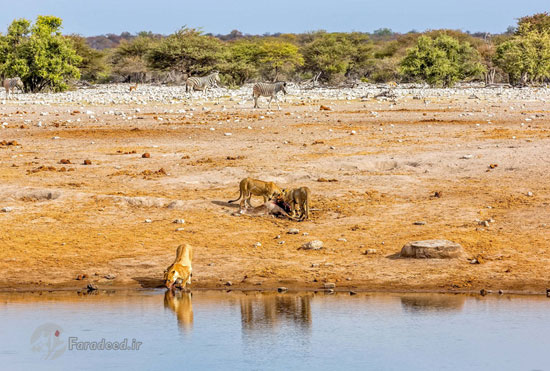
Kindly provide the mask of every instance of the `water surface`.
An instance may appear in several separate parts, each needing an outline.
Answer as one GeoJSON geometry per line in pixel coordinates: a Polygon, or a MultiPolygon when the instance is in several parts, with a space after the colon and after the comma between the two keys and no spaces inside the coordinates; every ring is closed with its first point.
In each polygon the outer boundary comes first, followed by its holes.
{"type": "Polygon", "coordinates": [[[550,370],[550,299],[543,297],[477,296],[430,294],[341,294],[331,295],[308,293],[297,294],[253,293],[202,291],[172,294],[159,290],[86,294],[68,293],[0,293],[0,316],[2,328],[0,341],[0,368],[8,370],[116,369],[153,370],[217,370],[221,369],[250,370],[300,369],[333,370],[357,369],[392,370],[550,370]],[[129,346],[141,341],[140,350],[75,350],[76,342],[118,342],[126,339],[129,346]],[[73,338],[73,350],[68,349],[69,338],[73,338]]]}

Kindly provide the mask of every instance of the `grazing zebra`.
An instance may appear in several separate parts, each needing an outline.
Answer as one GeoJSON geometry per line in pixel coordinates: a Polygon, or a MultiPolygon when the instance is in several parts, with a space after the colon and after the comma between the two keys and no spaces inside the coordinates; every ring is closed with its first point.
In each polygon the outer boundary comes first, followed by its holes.
{"type": "Polygon", "coordinates": [[[189,77],[186,82],[186,92],[190,91],[191,93],[195,90],[199,90],[205,92],[210,87],[215,87],[220,80],[219,76],[219,72],[216,71],[204,77],[189,77]]]}
{"type": "Polygon", "coordinates": [[[10,91],[13,93],[15,89],[15,88],[19,88],[22,92],[24,88],[22,81],[19,77],[14,77],[16,78],[7,78],[2,81],[2,84],[5,89],[7,98],[9,97],[10,91]]]}
{"type": "Polygon", "coordinates": [[[270,97],[268,105],[268,108],[270,108],[270,105],[273,98],[274,98],[280,111],[280,106],[277,99],[277,93],[281,91],[285,94],[287,94],[286,88],[287,84],[286,82],[277,82],[275,83],[256,83],[253,87],[254,108],[258,108],[258,98],[261,96],[270,97]]]}

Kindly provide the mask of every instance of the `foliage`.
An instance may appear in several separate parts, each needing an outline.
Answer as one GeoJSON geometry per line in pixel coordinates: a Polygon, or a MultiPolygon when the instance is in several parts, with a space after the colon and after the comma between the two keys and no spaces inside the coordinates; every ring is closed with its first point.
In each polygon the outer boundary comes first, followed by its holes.
{"type": "Polygon", "coordinates": [[[60,32],[62,22],[60,18],[49,16],[39,16],[32,27],[29,21],[22,19],[14,21],[9,27],[3,43],[5,54],[0,68],[3,76],[20,76],[27,91],[36,92],[46,89],[61,91],[67,89],[67,80],[73,78],[77,79],[81,76],[78,67],[82,59],[76,52],[72,40],[62,36],[60,32]]]}
{"type": "Polygon", "coordinates": [[[150,51],[159,44],[159,40],[152,33],[141,33],[137,36],[129,40],[122,40],[119,45],[110,56],[110,61],[115,75],[120,77],[125,81],[142,81],[149,70],[148,65],[147,56],[150,51]]]}
{"type": "Polygon", "coordinates": [[[531,82],[540,82],[550,78],[550,33],[537,27],[530,27],[529,24],[525,24],[520,27],[521,32],[512,38],[502,43],[498,46],[494,60],[497,65],[507,74],[511,83],[515,84],[519,83],[524,84],[531,82]]]}
{"type": "Polygon", "coordinates": [[[546,12],[542,13],[538,13],[530,16],[526,16],[519,19],[518,23],[518,27],[516,30],[516,34],[521,34],[526,32],[526,28],[530,30],[541,32],[550,32],[550,13],[546,12]]]}
{"type": "Polygon", "coordinates": [[[241,39],[231,43],[230,46],[228,62],[222,70],[225,73],[232,76],[231,81],[225,81],[231,85],[241,85],[253,79],[256,79],[259,75],[258,61],[262,52],[260,43],[252,39],[241,39]]]}
{"type": "Polygon", "coordinates": [[[288,74],[296,69],[296,67],[304,65],[304,60],[297,46],[291,43],[274,39],[268,39],[260,43],[259,47],[258,62],[260,66],[260,71],[264,77],[271,77],[271,80],[276,81],[278,80],[280,71],[281,72],[288,74]]]}
{"type": "Polygon", "coordinates": [[[220,40],[212,36],[207,36],[195,29],[183,28],[164,39],[147,53],[146,57],[149,67],[156,70],[167,71],[174,70],[191,75],[202,75],[220,67],[224,64],[227,58],[227,49],[224,43],[220,40]]]}
{"type": "Polygon", "coordinates": [[[75,49],[77,55],[82,59],[78,66],[81,76],[81,80],[96,82],[102,81],[106,79],[109,73],[109,67],[106,62],[106,53],[91,48],[87,43],[84,37],[77,35],[70,35],[66,37],[71,40],[75,49]]]}
{"type": "Polygon", "coordinates": [[[320,32],[311,36],[311,40],[302,47],[302,51],[305,61],[305,69],[314,73],[322,71],[322,78],[327,81],[332,82],[340,82],[349,74],[357,71],[360,67],[364,67],[372,57],[371,52],[371,46],[367,36],[356,33],[349,34],[320,32]]]}
{"type": "Polygon", "coordinates": [[[451,86],[458,81],[462,80],[478,78],[485,70],[484,66],[480,63],[480,54],[467,42],[462,42],[450,36],[443,34],[434,39],[427,36],[421,36],[418,40],[416,46],[408,50],[407,54],[401,62],[401,73],[410,80],[417,81],[425,81],[434,86],[451,86]]]}

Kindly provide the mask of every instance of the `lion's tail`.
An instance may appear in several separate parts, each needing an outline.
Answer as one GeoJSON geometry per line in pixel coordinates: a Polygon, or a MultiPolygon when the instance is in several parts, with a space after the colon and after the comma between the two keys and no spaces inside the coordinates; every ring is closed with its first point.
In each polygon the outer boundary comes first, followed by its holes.
{"type": "Polygon", "coordinates": [[[237,199],[233,200],[229,200],[228,203],[232,203],[238,201],[243,197],[243,193],[242,190],[240,190],[239,195],[239,197],[237,199]]]}

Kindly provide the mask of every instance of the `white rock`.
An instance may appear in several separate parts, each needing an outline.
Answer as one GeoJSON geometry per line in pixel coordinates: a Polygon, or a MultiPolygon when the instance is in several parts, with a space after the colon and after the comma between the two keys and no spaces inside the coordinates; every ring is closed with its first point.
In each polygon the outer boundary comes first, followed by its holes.
{"type": "Polygon", "coordinates": [[[323,248],[323,242],[319,240],[313,240],[301,246],[301,249],[308,250],[318,250],[323,248]]]}
{"type": "Polygon", "coordinates": [[[0,210],[2,212],[7,213],[12,211],[14,209],[11,207],[5,207],[1,209],[0,210]]]}

